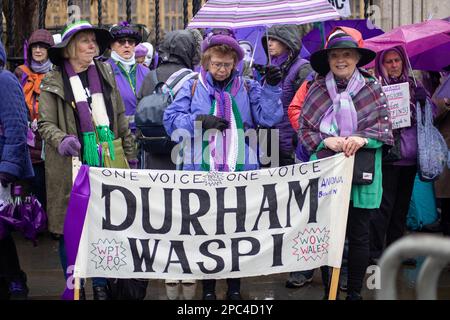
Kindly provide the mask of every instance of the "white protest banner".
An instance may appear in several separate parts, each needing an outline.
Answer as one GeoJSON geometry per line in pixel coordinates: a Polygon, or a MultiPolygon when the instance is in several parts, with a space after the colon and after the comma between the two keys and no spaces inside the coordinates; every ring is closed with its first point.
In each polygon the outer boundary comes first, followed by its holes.
{"type": "Polygon", "coordinates": [[[410,96],[409,83],[401,83],[387,86],[383,86],[383,90],[388,100],[389,109],[391,117],[392,124],[392,128],[395,129],[412,126],[411,125],[410,96]]]}
{"type": "Polygon", "coordinates": [[[345,236],[354,158],[346,158],[342,153],[331,158],[289,166],[244,172],[213,172],[138,170],[82,167],[75,183],[65,225],[83,226],[76,259],[74,277],[143,278],[170,279],[196,279],[245,277],[311,269],[324,265],[340,267],[345,236]],[[81,218],[85,221],[75,221],[73,217],[81,218]]]}
{"type": "Polygon", "coordinates": [[[350,0],[328,0],[330,4],[332,4],[336,9],[342,18],[343,17],[347,17],[351,16],[350,0]]]}

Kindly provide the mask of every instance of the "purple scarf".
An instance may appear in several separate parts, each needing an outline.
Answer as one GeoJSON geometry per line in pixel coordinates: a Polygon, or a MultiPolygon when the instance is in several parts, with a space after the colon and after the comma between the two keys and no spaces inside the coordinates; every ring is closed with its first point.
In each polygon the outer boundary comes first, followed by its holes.
{"type": "Polygon", "coordinates": [[[321,122],[320,127],[320,132],[333,136],[347,137],[354,133],[358,127],[358,122],[357,113],[352,98],[357,95],[360,90],[364,87],[365,83],[364,78],[356,68],[344,92],[338,93],[335,79],[331,70],[326,77],[326,86],[330,97],[333,103],[327,111],[321,122]]]}
{"type": "Polygon", "coordinates": [[[289,52],[286,52],[278,56],[274,57],[272,57],[271,64],[279,67],[285,62],[288,60],[289,56],[289,52]]]}
{"type": "Polygon", "coordinates": [[[217,135],[210,135],[209,142],[204,143],[202,157],[210,153],[211,156],[208,162],[203,157],[202,166],[203,170],[210,171],[212,164],[215,171],[239,171],[242,169],[244,156],[244,142],[241,136],[243,131],[243,127],[242,118],[240,114],[234,98],[238,92],[242,84],[236,71],[233,73],[231,82],[221,89],[209,84],[208,78],[212,76],[202,68],[200,74],[200,79],[207,89],[212,101],[211,113],[220,118],[227,120],[231,127],[221,133],[222,137],[221,151],[217,149],[217,135]],[[207,148],[208,152],[204,153],[207,148]]]}
{"type": "Polygon", "coordinates": [[[34,59],[32,59],[31,64],[31,68],[33,72],[40,74],[44,74],[49,72],[50,71],[51,71],[53,65],[50,60],[51,59],[48,59],[43,63],[36,62],[34,59]]]}

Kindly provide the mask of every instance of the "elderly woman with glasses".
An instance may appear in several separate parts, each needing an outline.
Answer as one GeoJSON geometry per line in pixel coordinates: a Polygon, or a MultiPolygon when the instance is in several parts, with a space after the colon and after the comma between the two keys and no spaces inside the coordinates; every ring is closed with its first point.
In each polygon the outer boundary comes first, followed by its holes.
{"type": "MultiPolygon", "coordinates": [[[[183,155],[183,170],[236,172],[258,169],[257,146],[247,144],[245,137],[245,132],[250,129],[254,129],[259,125],[270,127],[282,119],[283,111],[280,100],[281,90],[279,84],[282,76],[279,68],[273,66],[269,68],[265,84],[261,87],[258,82],[242,78],[236,68],[237,64],[243,59],[244,53],[238,42],[229,32],[211,32],[202,43],[202,65],[198,79],[188,80],[179,91],[174,101],[166,110],[164,116],[164,124],[167,132],[177,142],[173,133],[189,133],[188,137],[182,137],[189,142],[184,144],[183,155]],[[203,143],[198,146],[194,143],[194,136],[203,136],[203,143]]],[[[240,290],[240,279],[228,279],[227,299],[234,300],[241,299],[240,290]]],[[[215,288],[215,279],[203,280],[203,299],[208,300],[216,299],[215,288]]]]}
{"type": "Polygon", "coordinates": [[[44,29],[37,29],[31,36],[28,41],[28,46],[25,58],[25,63],[16,68],[15,73],[21,83],[29,113],[29,134],[28,145],[35,175],[27,189],[32,193],[36,195],[38,199],[43,205],[44,209],[46,208],[45,180],[44,163],[42,155],[43,148],[42,141],[37,128],[40,88],[42,80],[48,72],[52,70],[52,64],[48,56],[48,49],[55,44],[50,32],[44,29]]]}
{"type": "Polygon", "coordinates": [[[145,76],[150,70],[142,64],[136,63],[135,54],[136,47],[141,41],[141,37],[138,32],[131,27],[127,22],[122,22],[117,25],[113,26],[110,30],[113,40],[110,45],[111,51],[111,58],[107,61],[113,68],[114,73],[119,90],[125,105],[125,114],[129,121],[129,127],[134,135],[136,128],[134,118],[136,111],[137,101],[136,97],[143,83],[145,76]]]}

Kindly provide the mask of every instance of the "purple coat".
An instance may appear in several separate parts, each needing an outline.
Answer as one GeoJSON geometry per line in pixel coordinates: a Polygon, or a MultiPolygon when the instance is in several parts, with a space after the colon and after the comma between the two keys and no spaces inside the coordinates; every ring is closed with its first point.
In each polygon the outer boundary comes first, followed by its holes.
{"type": "MultiPolygon", "coordinates": [[[[416,112],[415,85],[413,78],[409,77],[408,72],[406,53],[402,47],[395,47],[395,48],[383,51],[377,54],[375,62],[375,70],[377,78],[380,80],[383,86],[390,85],[397,83],[405,82],[409,82],[410,94],[411,126],[404,128],[393,130],[400,132],[400,142],[402,159],[394,163],[394,165],[407,166],[417,165],[417,156],[418,148],[417,135],[416,112]],[[382,63],[384,56],[388,51],[396,51],[402,59],[403,63],[403,68],[401,76],[397,79],[390,79],[382,63]]],[[[435,114],[436,110],[435,104],[431,103],[433,110],[433,114],[435,114]]],[[[422,86],[419,82],[417,86],[422,86]]]]}
{"type": "Polygon", "coordinates": [[[307,60],[298,57],[289,68],[286,75],[283,79],[280,85],[282,89],[282,94],[281,99],[283,106],[283,118],[281,122],[274,127],[279,129],[280,143],[280,150],[289,153],[293,153],[294,149],[292,138],[296,133],[289,120],[288,113],[288,108],[296,92],[305,79],[308,74],[312,70],[307,60]],[[302,76],[299,78],[300,69],[305,66],[305,77],[302,76]],[[309,66],[308,69],[305,65],[309,66]]]}
{"type": "MultiPolygon", "coordinates": [[[[0,172],[8,173],[20,179],[27,179],[33,177],[34,173],[27,145],[27,119],[28,109],[25,102],[24,94],[17,78],[10,72],[0,67],[0,161],[0,172]]],[[[0,40],[0,65],[3,66],[7,60],[6,53],[0,40]]]]}
{"type": "MultiPolygon", "coordinates": [[[[185,156],[191,159],[190,163],[183,163],[183,170],[188,170],[201,171],[201,161],[202,145],[194,142],[194,122],[197,116],[201,114],[210,114],[212,101],[209,92],[204,83],[199,79],[193,95],[192,94],[192,89],[195,79],[187,80],[178,93],[175,100],[166,110],[164,114],[164,126],[170,137],[176,129],[184,129],[186,134],[190,134],[191,140],[181,142],[191,148],[184,148],[185,156]]],[[[278,86],[272,86],[265,84],[262,88],[257,81],[251,80],[245,80],[249,86],[241,84],[237,93],[234,98],[239,109],[244,125],[244,130],[255,129],[259,125],[266,127],[271,127],[278,123],[282,118],[282,108],[280,98],[282,89],[278,86]]],[[[258,169],[259,165],[254,163],[247,162],[255,156],[256,151],[251,149],[246,142],[245,149],[245,160],[244,171],[258,169]]],[[[206,80],[210,86],[213,86],[212,76],[207,72],[206,80]]],[[[238,76],[236,71],[232,78],[238,76]]],[[[173,138],[177,142],[179,141],[173,138]]]]}
{"type": "Polygon", "coordinates": [[[122,73],[116,63],[111,58],[106,61],[112,66],[118,88],[123,100],[125,107],[125,114],[129,121],[129,126],[134,134],[136,127],[134,120],[134,116],[136,112],[137,101],[136,96],[139,91],[141,87],[145,77],[150,71],[149,69],[144,66],[140,64],[136,64],[136,92],[134,92],[128,81],[122,73]]]}

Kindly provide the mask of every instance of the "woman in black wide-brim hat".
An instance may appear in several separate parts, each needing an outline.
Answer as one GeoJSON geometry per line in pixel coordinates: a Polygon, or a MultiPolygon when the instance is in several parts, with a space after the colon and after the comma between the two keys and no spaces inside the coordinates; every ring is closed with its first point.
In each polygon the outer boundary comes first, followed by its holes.
{"type": "Polygon", "coordinates": [[[346,235],[349,241],[347,299],[361,299],[362,285],[369,259],[369,223],[370,215],[379,208],[381,202],[382,188],[381,164],[382,148],[384,144],[393,145],[392,128],[386,98],[379,83],[364,70],[360,68],[375,59],[375,53],[363,47],[361,35],[357,30],[338,26],[329,35],[324,49],[312,54],[311,65],[319,75],[308,91],[299,121],[299,140],[312,155],[311,160],[342,152],[348,157],[355,155],[361,148],[375,149],[374,170],[371,184],[353,184],[351,194],[346,235]]]}

